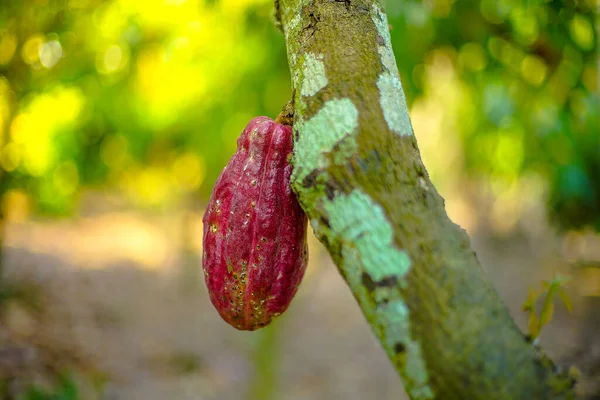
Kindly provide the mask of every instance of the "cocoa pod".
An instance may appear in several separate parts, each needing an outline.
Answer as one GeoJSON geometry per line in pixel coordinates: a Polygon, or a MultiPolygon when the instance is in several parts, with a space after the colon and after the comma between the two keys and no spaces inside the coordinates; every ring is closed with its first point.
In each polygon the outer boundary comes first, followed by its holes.
{"type": "Polygon", "coordinates": [[[307,219],[291,189],[290,182],[292,167],[290,163],[293,141],[291,127],[279,124],[266,117],[256,117],[247,126],[238,139],[236,152],[217,179],[204,215],[203,258],[202,264],[211,301],[223,319],[238,330],[255,330],[268,324],[287,309],[298,288],[304,274],[308,259],[306,232],[307,228],[307,219]]]}

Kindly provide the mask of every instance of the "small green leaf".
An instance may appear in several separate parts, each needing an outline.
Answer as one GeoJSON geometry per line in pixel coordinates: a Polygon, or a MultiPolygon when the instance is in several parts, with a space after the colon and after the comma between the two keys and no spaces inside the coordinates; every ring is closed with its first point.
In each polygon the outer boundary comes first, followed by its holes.
{"type": "Polygon", "coordinates": [[[547,302],[541,312],[540,317],[540,331],[543,326],[544,326],[548,324],[551,320],[553,316],[554,308],[554,304],[551,302],[547,302]]]}
{"type": "Polygon", "coordinates": [[[566,292],[562,289],[561,288],[558,292],[558,294],[562,300],[565,306],[569,313],[572,313],[573,308],[571,300],[566,292]]]}
{"type": "Polygon", "coordinates": [[[533,312],[535,309],[535,303],[537,299],[541,293],[541,291],[532,289],[530,287],[529,291],[528,296],[526,300],[523,304],[522,306],[522,310],[526,312],[533,312]]]}
{"type": "Polygon", "coordinates": [[[530,335],[532,339],[534,339],[539,335],[539,331],[538,322],[536,314],[532,312],[529,316],[528,326],[530,335]]]}

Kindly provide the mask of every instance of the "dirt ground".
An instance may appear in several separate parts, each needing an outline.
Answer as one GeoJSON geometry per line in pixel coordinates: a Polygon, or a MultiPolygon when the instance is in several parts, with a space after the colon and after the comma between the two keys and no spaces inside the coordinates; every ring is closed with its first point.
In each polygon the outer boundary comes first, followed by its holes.
{"type": "MultiPolygon", "coordinates": [[[[310,242],[310,262],[306,278],[288,312],[268,329],[252,333],[236,331],[221,320],[209,302],[199,269],[201,249],[201,211],[150,215],[132,211],[104,209],[69,221],[17,221],[7,225],[4,255],[4,280],[23,288],[27,301],[8,301],[0,318],[0,374],[12,374],[15,388],[67,367],[75,368],[81,375],[105,381],[101,395],[94,395],[89,387],[83,397],[122,400],[247,399],[399,399],[403,388],[350,293],[324,249],[313,237],[310,242]]],[[[600,258],[598,237],[581,235],[566,241],[549,233],[533,239],[515,232],[501,240],[482,232],[472,234],[474,249],[521,328],[526,326],[526,316],[520,309],[530,287],[539,287],[543,279],[551,279],[555,271],[574,274],[575,280],[568,286],[575,310],[570,315],[561,304],[557,305],[553,321],[542,333],[541,344],[558,363],[577,364],[586,376],[600,367],[600,329],[598,297],[590,297],[597,274],[590,278],[571,268],[571,259],[600,258]]],[[[596,383],[587,377],[579,390],[590,392],[596,383]]]]}

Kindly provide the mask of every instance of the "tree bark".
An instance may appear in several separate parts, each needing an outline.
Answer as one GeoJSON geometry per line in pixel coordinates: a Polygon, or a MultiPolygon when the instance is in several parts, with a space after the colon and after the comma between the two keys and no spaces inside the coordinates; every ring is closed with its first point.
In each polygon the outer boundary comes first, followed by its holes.
{"type": "Polygon", "coordinates": [[[326,246],[390,359],[402,378],[411,399],[574,399],[572,377],[557,371],[552,362],[530,343],[515,324],[497,293],[486,279],[465,231],[450,221],[445,212],[443,200],[432,185],[419,154],[390,41],[387,18],[380,3],[375,0],[275,0],[275,17],[285,35],[292,78],[295,134],[293,186],[317,236],[326,246]]]}

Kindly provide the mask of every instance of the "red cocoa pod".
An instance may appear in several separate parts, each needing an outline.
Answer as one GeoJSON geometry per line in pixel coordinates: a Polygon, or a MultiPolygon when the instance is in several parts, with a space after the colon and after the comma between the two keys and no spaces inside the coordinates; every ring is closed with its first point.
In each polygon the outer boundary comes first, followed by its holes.
{"type": "Polygon", "coordinates": [[[238,330],[255,330],[265,326],[287,309],[296,292],[305,272],[308,258],[306,233],[307,219],[291,189],[290,178],[292,167],[290,163],[293,141],[291,127],[279,124],[266,117],[256,117],[246,127],[237,141],[237,150],[215,183],[203,220],[204,226],[203,249],[203,269],[211,301],[223,319],[238,330]]]}

